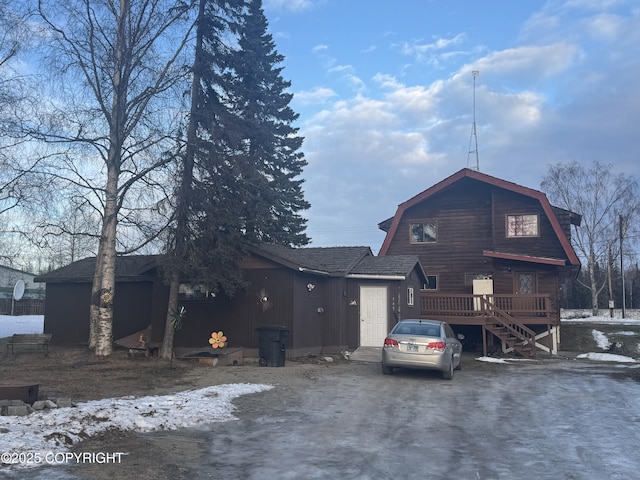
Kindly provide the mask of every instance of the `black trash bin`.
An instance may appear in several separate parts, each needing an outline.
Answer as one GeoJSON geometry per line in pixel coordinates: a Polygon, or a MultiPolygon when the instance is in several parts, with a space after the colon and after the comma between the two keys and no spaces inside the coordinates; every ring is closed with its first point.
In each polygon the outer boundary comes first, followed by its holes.
{"type": "Polygon", "coordinates": [[[286,346],[290,332],[288,327],[280,326],[266,326],[255,328],[259,335],[259,366],[283,367],[285,363],[286,350],[286,346]]]}

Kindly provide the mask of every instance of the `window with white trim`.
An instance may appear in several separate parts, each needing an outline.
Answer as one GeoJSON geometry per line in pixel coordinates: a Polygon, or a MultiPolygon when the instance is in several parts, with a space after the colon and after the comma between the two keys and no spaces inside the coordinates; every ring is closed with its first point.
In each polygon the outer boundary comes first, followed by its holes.
{"type": "Polygon", "coordinates": [[[408,287],[407,292],[407,305],[410,306],[414,306],[414,288],[412,287],[408,287]]]}
{"type": "Polygon", "coordinates": [[[539,222],[537,214],[521,214],[517,215],[506,215],[506,235],[508,238],[527,237],[535,237],[539,236],[539,222]]]}
{"type": "Polygon", "coordinates": [[[437,241],[437,223],[414,223],[410,225],[410,244],[427,243],[433,243],[437,241]]]}

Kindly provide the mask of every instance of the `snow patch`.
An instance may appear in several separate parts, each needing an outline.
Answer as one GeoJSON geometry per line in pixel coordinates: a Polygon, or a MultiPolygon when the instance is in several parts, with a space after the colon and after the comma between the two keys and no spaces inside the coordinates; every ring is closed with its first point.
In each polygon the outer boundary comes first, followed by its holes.
{"type": "Polygon", "coordinates": [[[588,352],[590,353],[580,354],[575,358],[581,359],[585,359],[597,361],[613,362],[624,363],[637,363],[637,360],[633,359],[633,358],[620,355],[606,353],[602,353],[588,352]]]}
{"type": "Polygon", "coordinates": [[[483,357],[485,356],[476,358],[477,361],[485,362],[490,363],[495,363],[508,364],[508,363],[505,359],[489,357],[483,357]]]}
{"type": "Polygon", "coordinates": [[[0,438],[0,453],[39,452],[42,458],[49,452],[57,453],[67,449],[69,440],[73,443],[111,429],[130,430],[145,432],[164,430],[172,430],[225,421],[236,420],[232,400],[242,395],[270,390],[274,386],[259,384],[230,384],[208,387],[197,390],[185,391],[170,395],[158,396],[112,398],[79,403],[74,407],[38,411],[26,416],[10,416],[2,417],[2,434],[0,438]]]}
{"type": "Polygon", "coordinates": [[[592,332],[593,337],[598,347],[604,350],[608,350],[611,345],[611,343],[608,339],[606,335],[602,332],[594,329],[592,332]]]}

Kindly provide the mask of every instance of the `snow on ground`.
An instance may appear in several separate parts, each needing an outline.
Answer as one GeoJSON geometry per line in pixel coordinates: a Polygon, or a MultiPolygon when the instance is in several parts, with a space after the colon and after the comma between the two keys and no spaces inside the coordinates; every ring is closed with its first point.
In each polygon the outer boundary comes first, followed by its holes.
{"type": "Polygon", "coordinates": [[[633,358],[621,355],[605,353],[598,353],[590,352],[588,353],[580,354],[575,358],[581,359],[585,359],[597,361],[613,362],[624,363],[637,363],[637,360],[633,359],[633,358]]]}
{"type": "Polygon", "coordinates": [[[68,444],[113,428],[145,432],[193,427],[205,424],[234,420],[232,400],[239,396],[269,390],[273,386],[257,384],[234,384],[215,386],[170,395],[158,396],[113,398],[80,403],[72,407],[38,411],[26,416],[4,416],[0,423],[3,433],[0,437],[1,465],[14,454],[26,452],[38,453],[40,459],[59,458],[61,452],[65,452],[68,444]]]}
{"type": "Polygon", "coordinates": [[[490,363],[499,363],[506,364],[510,363],[506,360],[502,358],[497,358],[482,356],[484,357],[479,357],[475,359],[478,361],[490,363]]]}
{"type": "Polygon", "coordinates": [[[617,316],[611,317],[610,315],[586,316],[579,316],[561,317],[561,323],[593,323],[619,325],[640,325],[640,319],[636,318],[639,315],[634,311],[630,311],[625,318],[620,318],[620,312],[616,312],[617,316]]]}
{"type": "Polygon", "coordinates": [[[611,345],[611,342],[610,342],[605,334],[599,330],[593,329],[592,332],[593,337],[598,347],[604,350],[608,350],[611,345]]]}
{"type": "Polygon", "coordinates": [[[34,315],[16,316],[0,315],[0,338],[8,337],[15,334],[43,333],[44,325],[44,315],[34,315]]]}

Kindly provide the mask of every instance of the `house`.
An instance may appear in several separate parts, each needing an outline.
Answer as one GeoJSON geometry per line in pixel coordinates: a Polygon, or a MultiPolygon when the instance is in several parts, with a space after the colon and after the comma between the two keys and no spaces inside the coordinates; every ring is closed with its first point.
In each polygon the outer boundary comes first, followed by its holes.
{"type": "Polygon", "coordinates": [[[41,307],[44,296],[44,289],[41,285],[34,283],[34,274],[3,265],[0,265],[0,314],[37,314],[42,313],[38,310],[41,307]],[[19,300],[15,301],[14,296],[16,289],[20,290],[24,294],[19,300]]]}
{"type": "MultiPolygon", "coordinates": [[[[245,348],[250,356],[258,347],[258,327],[278,325],[289,329],[287,355],[292,356],[325,353],[335,353],[360,346],[380,346],[387,332],[399,319],[419,316],[418,292],[427,279],[417,257],[407,255],[375,257],[369,247],[293,248],[265,244],[258,246],[248,245],[241,266],[248,286],[231,298],[206,292],[206,288],[186,282],[181,286],[180,305],[185,307],[186,316],[175,336],[175,347],[205,347],[211,332],[222,330],[228,338],[230,346],[245,348]]],[[[162,280],[160,258],[153,256],[127,256],[116,258],[116,293],[114,301],[114,339],[122,338],[151,326],[151,343],[162,342],[167,306],[168,288],[162,280]]],[[[45,309],[45,333],[52,333],[55,342],[80,344],[88,342],[88,319],[92,276],[96,258],[87,258],[35,279],[47,285],[45,309]]]]}
{"type": "Polygon", "coordinates": [[[378,224],[387,234],[378,255],[416,255],[427,272],[427,281],[420,293],[421,317],[448,321],[456,331],[482,343],[485,355],[494,342],[502,345],[504,351],[516,350],[524,356],[535,355],[538,348],[552,353],[557,353],[560,321],[559,297],[563,280],[579,271],[580,263],[570,242],[571,225],[580,225],[580,215],[552,206],[542,192],[525,187],[469,169],[462,169],[398,206],[395,216],[378,224]]]}

